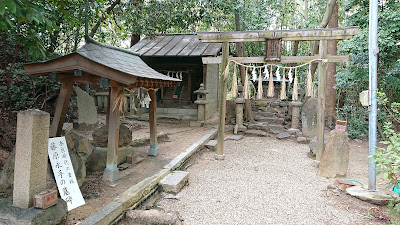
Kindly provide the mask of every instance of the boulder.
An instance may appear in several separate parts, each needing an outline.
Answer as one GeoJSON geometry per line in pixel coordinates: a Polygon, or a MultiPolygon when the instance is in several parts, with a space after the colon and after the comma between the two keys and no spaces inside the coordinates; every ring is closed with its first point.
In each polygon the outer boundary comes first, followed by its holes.
{"type": "MultiPolygon", "coordinates": [[[[107,147],[108,141],[108,126],[104,126],[95,130],[92,135],[93,139],[93,145],[96,147],[107,147]]],[[[121,124],[119,128],[119,147],[125,146],[129,145],[132,141],[132,131],[127,127],[126,126],[121,124]]]]}
{"type": "Polygon", "coordinates": [[[8,198],[0,202],[0,223],[8,225],[19,225],[23,224],[40,225],[66,224],[67,224],[67,218],[68,212],[67,207],[67,203],[60,198],[59,197],[58,202],[55,206],[50,207],[45,210],[33,208],[23,209],[18,207],[14,207],[12,203],[12,198],[8,198]]]}
{"type": "MultiPolygon", "coordinates": [[[[88,171],[95,172],[100,171],[104,171],[104,170],[106,166],[107,156],[107,148],[100,147],[96,147],[92,154],[88,157],[86,165],[88,171]]],[[[126,158],[127,155],[135,153],[134,148],[130,146],[126,146],[124,147],[120,147],[118,150],[118,165],[124,162],[125,162],[126,158]]]]}
{"type": "Polygon", "coordinates": [[[329,136],[319,167],[320,168],[319,175],[325,177],[335,177],[338,175],[345,176],[347,172],[349,159],[349,151],[350,149],[349,140],[346,132],[336,130],[332,130],[329,134],[329,136]]]}
{"type": "Polygon", "coordinates": [[[87,138],[71,132],[65,136],[70,156],[71,160],[77,180],[79,186],[81,186],[83,183],[86,177],[86,163],[88,158],[92,153],[94,149],[94,146],[92,145],[92,141],[88,140],[87,138]]]}
{"type": "MultiPolygon", "coordinates": [[[[310,153],[314,158],[316,154],[316,147],[317,137],[315,136],[309,143],[310,151],[310,153]]],[[[327,141],[328,141],[328,137],[329,137],[328,135],[324,135],[324,149],[325,149],[327,141]]],[[[309,138],[306,139],[309,140],[309,138]]]]}
{"type": "Polygon", "coordinates": [[[316,98],[309,98],[304,104],[301,112],[302,130],[304,136],[308,137],[312,137],[316,136],[317,128],[317,117],[318,99],[316,98]]]}

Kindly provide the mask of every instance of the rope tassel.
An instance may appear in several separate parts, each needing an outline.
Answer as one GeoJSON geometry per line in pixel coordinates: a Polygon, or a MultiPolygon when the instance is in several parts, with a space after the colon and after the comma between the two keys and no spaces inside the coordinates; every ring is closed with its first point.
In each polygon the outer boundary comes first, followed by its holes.
{"type": "Polygon", "coordinates": [[[283,75],[282,78],[283,76],[281,88],[280,98],[281,100],[285,100],[286,98],[286,82],[285,75],[285,71],[283,71],[283,75]]]}
{"type": "Polygon", "coordinates": [[[232,80],[232,95],[235,99],[237,96],[237,84],[238,84],[237,80],[237,76],[236,73],[237,75],[236,65],[234,65],[234,70],[232,80]]]}
{"type": "Polygon", "coordinates": [[[297,72],[297,68],[295,68],[295,74],[293,88],[292,100],[295,101],[299,100],[298,99],[298,83],[297,72]]]}
{"type": "Polygon", "coordinates": [[[249,99],[249,95],[248,84],[248,69],[246,66],[245,76],[244,85],[243,89],[244,87],[244,99],[249,99]]]}
{"type": "Polygon", "coordinates": [[[270,69],[269,83],[267,97],[271,97],[270,98],[274,97],[274,89],[273,78],[273,74],[272,65],[270,69]]]}
{"type": "Polygon", "coordinates": [[[313,89],[312,91],[313,87],[312,81],[311,66],[311,62],[309,65],[309,70],[307,75],[306,88],[306,96],[312,96],[313,94],[313,89]]]}
{"type": "Polygon", "coordinates": [[[263,94],[262,81],[262,75],[261,70],[260,68],[259,75],[258,84],[257,99],[262,99],[263,94]]]}

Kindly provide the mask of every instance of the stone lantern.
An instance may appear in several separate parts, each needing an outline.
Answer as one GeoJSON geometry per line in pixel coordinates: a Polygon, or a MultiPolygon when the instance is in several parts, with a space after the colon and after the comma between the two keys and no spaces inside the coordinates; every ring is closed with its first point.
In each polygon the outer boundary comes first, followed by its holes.
{"type": "Polygon", "coordinates": [[[206,111],[205,106],[207,102],[206,99],[206,95],[208,92],[208,91],[204,89],[204,85],[202,82],[199,89],[193,92],[197,95],[197,99],[194,103],[198,105],[198,117],[197,122],[191,122],[190,125],[193,126],[203,126],[205,122],[205,115],[206,111]]]}

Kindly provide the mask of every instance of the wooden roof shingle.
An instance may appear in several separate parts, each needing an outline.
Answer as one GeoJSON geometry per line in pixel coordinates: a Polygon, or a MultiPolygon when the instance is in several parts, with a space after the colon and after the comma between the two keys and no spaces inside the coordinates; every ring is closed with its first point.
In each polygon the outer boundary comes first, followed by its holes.
{"type": "Polygon", "coordinates": [[[201,56],[199,57],[210,56],[217,56],[221,50],[223,44],[219,43],[203,43],[198,39],[196,34],[167,34],[165,35],[158,35],[153,39],[147,38],[140,40],[136,45],[132,46],[130,50],[137,52],[141,54],[141,56],[152,57],[174,56],[185,57],[194,57],[201,56]]]}

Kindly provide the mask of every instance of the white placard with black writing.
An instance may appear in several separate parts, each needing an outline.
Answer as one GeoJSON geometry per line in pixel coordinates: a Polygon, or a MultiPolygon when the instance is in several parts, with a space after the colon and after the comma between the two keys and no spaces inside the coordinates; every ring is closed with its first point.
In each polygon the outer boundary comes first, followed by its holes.
{"type": "Polygon", "coordinates": [[[69,154],[66,142],[65,137],[58,137],[54,138],[50,138],[48,145],[48,152],[53,171],[61,198],[66,202],[68,207],[68,211],[78,207],[85,204],[85,202],[83,198],[76,179],[74,171],[69,154]]]}

